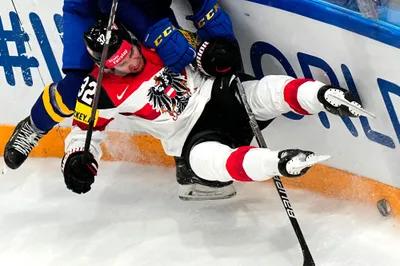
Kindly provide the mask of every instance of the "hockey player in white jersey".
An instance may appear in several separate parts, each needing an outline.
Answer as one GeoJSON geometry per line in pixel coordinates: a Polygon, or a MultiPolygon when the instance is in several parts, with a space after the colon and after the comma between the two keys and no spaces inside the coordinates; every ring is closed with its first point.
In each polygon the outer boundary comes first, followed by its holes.
{"type": "MultiPolygon", "coordinates": [[[[106,65],[90,148],[89,160],[85,165],[82,160],[88,122],[98,71],[98,67],[85,79],[78,96],[72,130],[65,142],[65,154],[62,160],[61,168],[67,188],[77,193],[85,193],[90,190],[96,176],[102,154],[100,145],[104,137],[104,130],[116,115],[123,115],[131,119],[133,125],[138,131],[147,133],[161,140],[164,150],[168,155],[182,158],[181,164],[186,164],[193,173],[190,178],[184,177],[177,181],[183,186],[179,196],[186,200],[194,199],[207,193],[202,185],[223,188],[210,197],[219,198],[227,198],[235,194],[234,190],[223,191],[233,181],[263,181],[275,176],[298,177],[306,173],[310,167],[314,153],[297,149],[273,150],[249,146],[253,136],[246,111],[239,98],[233,76],[241,64],[238,47],[225,39],[218,39],[203,43],[200,47],[195,66],[189,66],[181,73],[173,73],[165,66],[155,52],[144,47],[122,27],[115,25],[112,32],[106,65]],[[302,168],[295,167],[296,160],[304,163],[302,168]]],[[[321,111],[328,111],[336,115],[351,116],[359,116],[357,109],[353,110],[337,101],[331,96],[336,95],[348,102],[361,106],[355,101],[347,90],[309,79],[295,79],[289,76],[273,75],[257,80],[245,74],[239,74],[244,86],[249,103],[261,128],[265,128],[274,118],[284,113],[291,111],[304,115],[316,114],[321,111]]],[[[106,29],[106,23],[99,21],[88,30],[84,36],[88,51],[96,63],[100,63],[106,29]]]]}

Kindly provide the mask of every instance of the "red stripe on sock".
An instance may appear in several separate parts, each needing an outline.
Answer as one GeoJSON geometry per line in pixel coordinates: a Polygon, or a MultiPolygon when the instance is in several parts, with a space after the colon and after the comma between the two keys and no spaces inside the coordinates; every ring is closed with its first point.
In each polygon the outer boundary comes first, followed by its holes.
{"type": "Polygon", "coordinates": [[[236,151],[232,152],[228,159],[226,163],[226,168],[232,178],[237,181],[247,182],[251,182],[253,181],[247,174],[243,166],[244,157],[250,149],[254,148],[256,147],[248,146],[244,146],[246,147],[241,147],[236,150],[236,151]]]}
{"type": "Polygon", "coordinates": [[[302,108],[298,100],[298,91],[300,86],[306,82],[311,81],[315,81],[311,79],[296,79],[291,81],[285,86],[284,91],[284,99],[286,103],[288,103],[291,108],[296,112],[303,115],[311,115],[306,110],[302,108]]]}

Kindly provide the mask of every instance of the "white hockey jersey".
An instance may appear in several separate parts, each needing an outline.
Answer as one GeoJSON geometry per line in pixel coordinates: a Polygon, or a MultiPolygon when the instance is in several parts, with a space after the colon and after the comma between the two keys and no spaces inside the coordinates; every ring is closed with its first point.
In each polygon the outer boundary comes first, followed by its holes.
{"type": "MultiPolygon", "coordinates": [[[[200,116],[210,98],[214,78],[205,76],[190,67],[186,67],[184,73],[178,74],[169,71],[155,52],[142,47],[142,49],[146,62],[143,72],[137,75],[121,77],[108,73],[104,74],[99,102],[95,120],[95,125],[90,148],[91,152],[98,161],[102,155],[100,145],[104,137],[104,130],[117,114],[129,117],[137,131],[147,133],[161,140],[165,153],[172,156],[180,156],[184,144],[187,137],[200,116]]],[[[293,111],[302,114],[312,114],[323,110],[322,106],[316,98],[316,93],[323,84],[316,81],[304,79],[296,79],[286,76],[268,76],[259,81],[250,81],[245,83],[248,99],[257,119],[267,120],[286,112],[293,111]]],[[[98,67],[85,80],[79,92],[73,123],[73,130],[65,140],[65,153],[83,149],[86,137],[86,131],[90,116],[93,97],[97,82],[98,67]]]]}
{"type": "MultiPolygon", "coordinates": [[[[164,149],[167,154],[173,156],[179,156],[185,140],[202,112],[209,99],[214,78],[206,77],[188,66],[183,73],[179,74],[174,73],[164,66],[161,60],[155,52],[142,47],[146,63],[144,70],[139,75],[121,77],[108,73],[104,73],[100,98],[96,115],[94,131],[91,144],[91,151],[97,160],[101,155],[100,143],[103,141],[105,128],[113,119],[118,114],[126,116],[132,120],[133,126],[137,131],[147,133],[161,140],[164,149]]],[[[85,80],[79,92],[73,120],[73,129],[66,139],[65,152],[84,146],[94,92],[97,84],[96,79],[98,72],[98,67],[85,80]]]]}

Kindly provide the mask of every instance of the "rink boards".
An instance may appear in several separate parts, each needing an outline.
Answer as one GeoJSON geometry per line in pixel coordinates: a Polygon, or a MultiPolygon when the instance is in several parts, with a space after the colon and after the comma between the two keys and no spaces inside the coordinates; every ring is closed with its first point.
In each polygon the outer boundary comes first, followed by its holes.
{"type": "MultiPolygon", "coordinates": [[[[264,133],[269,147],[273,149],[294,148],[309,149],[321,154],[329,154],[335,157],[324,166],[316,166],[306,176],[299,179],[284,179],[285,184],[319,192],[332,197],[351,198],[376,204],[379,199],[386,198],[391,204],[395,214],[400,214],[400,166],[399,162],[400,124],[396,113],[399,105],[400,63],[400,29],[380,22],[372,22],[348,11],[342,11],[332,6],[321,5],[309,0],[272,0],[264,1],[222,0],[221,4],[231,15],[241,48],[246,70],[258,77],[268,74],[287,74],[292,76],[313,78],[347,88],[360,96],[366,109],[376,114],[379,119],[341,119],[325,113],[311,117],[302,117],[292,113],[276,119],[264,133]]],[[[1,16],[0,39],[1,59],[0,77],[1,117],[1,149],[12,132],[13,125],[29,114],[29,109],[41,92],[45,84],[63,77],[60,70],[62,47],[61,0],[43,4],[19,0],[14,2],[23,25],[22,29],[12,3],[7,1],[0,6],[1,16]]],[[[173,167],[173,160],[164,154],[158,141],[134,131],[124,119],[117,119],[112,126],[105,145],[105,160],[122,160],[173,167]]],[[[41,141],[40,146],[34,149],[33,156],[50,157],[63,157],[63,139],[68,131],[69,121],[65,121],[41,141]]],[[[189,26],[181,15],[188,9],[187,0],[178,0],[174,6],[182,26],[189,26]]]]}
{"type": "MultiPolygon", "coordinates": [[[[324,165],[316,165],[303,177],[296,179],[283,178],[283,182],[286,187],[294,187],[308,190],[320,193],[325,196],[335,198],[354,200],[374,204],[381,199],[387,199],[390,203],[393,210],[393,215],[398,218],[400,217],[399,189],[393,187],[371,179],[352,174],[348,172],[324,165]]],[[[173,158],[164,154],[160,142],[149,135],[124,133],[114,131],[108,133],[105,143],[102,146],[104,153],[103,159],[109,161],[117,161],[121,160],[144,164],[149,164],[170,167],[174,167],[173,158]]],[[[32,152],[32,156],[39,157],[57,157],[61,158],[63,155],[63,140],[67,135],[70,129],[58,127],[53,130],[41,140],[40,146],[34,148],[32,152]]],[[[5,142],[12,133],[13,126],[2,126],[0,137],[0,154],[3,155],[5,142]]]]}

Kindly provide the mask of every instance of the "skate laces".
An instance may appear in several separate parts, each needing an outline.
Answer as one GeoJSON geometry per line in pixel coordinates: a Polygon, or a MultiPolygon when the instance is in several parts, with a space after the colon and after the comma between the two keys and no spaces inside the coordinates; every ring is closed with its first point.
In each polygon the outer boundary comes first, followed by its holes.
{"type": "Polygon", "coordinates": [[[33,148],[33,147],[38,145],[38,141],[43,137],[42,133],[36,131],[29,123],[30,122],[25,122],[22,126],[20,131],[16,134],[15,140],[12,146],[14,148],[19,152],[27,156],[33,148]]]}

